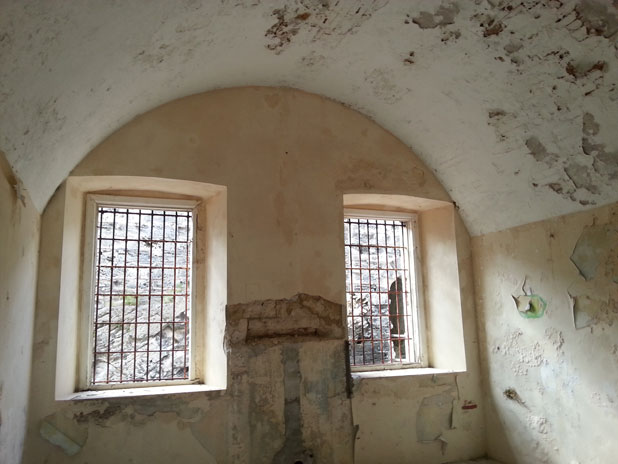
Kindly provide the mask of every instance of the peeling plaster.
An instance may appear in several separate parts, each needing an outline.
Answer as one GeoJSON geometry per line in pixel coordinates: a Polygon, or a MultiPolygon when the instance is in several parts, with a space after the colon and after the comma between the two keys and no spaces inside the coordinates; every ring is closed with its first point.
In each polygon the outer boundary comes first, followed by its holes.
{"type": "Polygon", "coordinates": [[[442,393],[423,398],[416,416],[416,426],[417,440],[424,443],[433,442],[440,439],[444,431],[448,430],[452,428],[452,423],[454,395],[455,390],[450,390],[442,393]]]}
{"type": "Polygon", "coordinates": [[[456,3],[443,3],[438,7],[434,13],[432,13],[425,11],[421,11],[417,16],[412,18],[412,22],[417,25],[422,29],[432,29],[438,27],[442,27],[447,25],[454,24],[456,17],[460,10],[456,3]]]}
{"type": "Polygon", "coordinates": [[[536,161],[541,162],[545,162],[552,163],[558,160],[558,155],[553,153],[549,153],[545,146],[541,142],[538,137],[532,136],[526,140],[525,144],[536,161]]]}
{"type": "Polygon", "coordinates": [[[519,315],[525,318],[530,319],[540,318],[544,315],[547,304],[543,298],[538,295],[533,294],[527,295],[513,296],[519,315]]]}
{"type": "Polygon", "coordinates": [[[570,258],[571,262],[576,266],[581,276],[587,281],[595,278],[598,270],[610,248],[616,243],[616,229],[608,225],[592,225],[584,228],[576,243],[570,258]]]}
{"type": "Polygon", "coordinates": [[[292,40],[302,31],[310,34],[310,43],[317,42],[325,36],[342,38],[346,35],[351,33],[365,22],[370,19],[373,14],[385,5],[385,0],[362,0],[356,4],[342,15],[331,7],[330,0],[317,1],[297,0],[288,5],[274,9],[271,14],[277,19],[263,35],[271,41],[265,47],[278,55],[291,45],[292,40]]]}
{"type": "Polygon", "coordinates": [[[607,151],[605,143],[600,142],[597,137],[600,131],[600,125],[596,120],[593,114],[589,113],[585,113],[583,117],[582,126],[582,149],[585,154],[593,158],[593,168],[596,173],[601,176],[606,177],[608,181],[614,181],[618,180],[618,149],[614,151],[607,151]]]}
{"type": "Polygon", "coordinates": [[[546,301],[539,295],[534,293],[532,289],[527,284],[527,277],[525,277],[521,286],[522,295],[512,295],[515,304],[520,316],[521,316],[527,319],[534,319],[542,317],[545,313],[547,305],[546,301]]]}
{"type": "Polygon", "coordinates": [[[582,0],[575,6],[576,18],[586,30],[587,34],[601,36],[607,39],[614,37],[618,31],[618,15],[611,10],[610,2],[596,2],[592,0],[582,0]]]}
{"type": "Polygon", "coordinates": [[[71,456],[76,455],[81,449],[83,445],[77,443],[60,430],[50,423],[46,421],[43,421],[40,427],[40,434],[42,438],[62,449],[66,455],[71,456]]]}
{"type": "Polygon", "coordinates": [[[184,2],[174,8],[162,0],[151,1],[147,18],[138,4],[98,3],[93,7],[54,6],[40,0],[26,6],[17,2],[9,3],[1,20],[0,100],[6,110],[1,117],[0,145],[40,211],[55,189],[82,157],[124,122],[164,102],[209,89],[256,84],[294,87],[335,99],[366,114],[418,152],[457,202],[468,229],[475,235],[578,210],[593,204],[606,204],[618,199],[610,181],[618,174],[612,153],[616,148],[610,126],[617,110],[603,103],[618,100],[618,77],[615,7],[599,0],[438,2],[430,4],[362,0],[266,2],[184,2]],[[578,115],[592,111],[602,130],[584,145],[588,151],[604,143],[606,155],[592,161],[579,147],[578,115]],[[563,169],[573,163],[590,168],[590,178],[598,193],[574,186],[563,169]],[[533,136],[560,160],[542,161],[539,167],[524,142],[533,136]],[[489,108],[501,108],[507,115],[493,119],[488,129],[486,116],[489,108]],[[85,63],[80,73],[73,72],[77,63],[85,63]],[[410,107],[424,110],[410,113],[410,107]]]}

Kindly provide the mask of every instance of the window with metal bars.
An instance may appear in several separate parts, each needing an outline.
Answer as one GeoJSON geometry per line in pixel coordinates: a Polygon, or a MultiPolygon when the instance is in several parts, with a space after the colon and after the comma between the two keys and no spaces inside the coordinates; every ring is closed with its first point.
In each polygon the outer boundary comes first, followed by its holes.
{"type": "Polygon", "coordinates": [[[415,246],[416,217],[385,213],[369,212],[365,213],[349,211],[344,220],[344,231],[346,282],[347,320],[350,363],[353,368],[386,368],[418,366],[422,365],[420,318],[415,246]]]}
{"type": "Polygon", "coordinates": [[[133,384],[176,383],[191,379],[191,293],[194,226],[193,207],[165,206],[158,199],[151,202],[157,206],[108,203],[100,199],[96,203],[91,304],[89,384],[93,387],[133,384]]]}

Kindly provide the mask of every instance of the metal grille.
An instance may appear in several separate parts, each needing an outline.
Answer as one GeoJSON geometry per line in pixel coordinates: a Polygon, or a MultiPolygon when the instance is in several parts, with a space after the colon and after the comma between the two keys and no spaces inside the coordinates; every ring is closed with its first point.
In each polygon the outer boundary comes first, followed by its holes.
{"type": "Polygon", "coordinates": [[[185,380],[189,375],[189,327],[191,304],[192,212],[183,210],[139,209],[98,206],[94,263],[95,280],[92,336],[93,356],[91,384],[95,385],[142,382],[185,380]]]}
{"type": "Polygon", "coordinates": [[[414,334],[416,317],[412,305],[410,262],[408,225],[406,221],[385,219],[371,219],[347,217],[344,221],[348,336],[350,344],[350,362],[352,366],[407,364],[417,362],[417,351],[414,334]]]}

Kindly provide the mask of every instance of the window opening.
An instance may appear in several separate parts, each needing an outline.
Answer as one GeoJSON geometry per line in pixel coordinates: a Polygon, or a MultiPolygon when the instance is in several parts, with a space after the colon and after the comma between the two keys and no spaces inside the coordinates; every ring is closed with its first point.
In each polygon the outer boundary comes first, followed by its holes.
{"type": "Polygon", "coordinates": [[[97,204],[91,336],[91,386],[132,383],[188,380],[190,367],[191,272],[193,240],[193,215],[191,209],[156,209],[108,206],[97,204]]]}
{"type": "Polygon", "coordinates": [[[364,217],[350,216],[344,218],[347,316],[351,366],[372,366],[393,367],[420,363],[419,318],[416,290],[416,280],[413,240],[414,218],[364,217]]]}

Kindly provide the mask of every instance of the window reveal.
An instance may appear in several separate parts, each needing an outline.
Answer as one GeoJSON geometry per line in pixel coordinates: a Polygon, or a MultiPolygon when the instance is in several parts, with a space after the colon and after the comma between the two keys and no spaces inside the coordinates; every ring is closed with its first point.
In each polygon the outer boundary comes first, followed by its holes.
{"type": "Polygon", "coordinates": [[[344,219],[348,338],[350,345],[350,362],[353,367],[374,366],[392,367],[420,363],[419,316],[416,292],[416,278],[414,266],[412,219],[368,218],[350,216],[344,219]]]}
{"type": "Polygon", "coordinates": [[[92,304],[93,308],[91,332],[92,359],[90,385],[98,385],[185,380],[189,379],[190,354],[191,272],[193,237],[192,211],[179,209],[148,209],[97,205],[92,304]]]}

